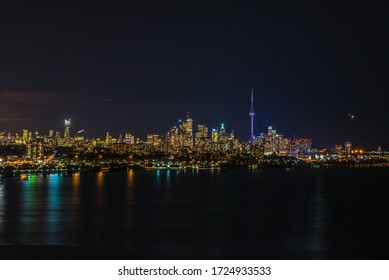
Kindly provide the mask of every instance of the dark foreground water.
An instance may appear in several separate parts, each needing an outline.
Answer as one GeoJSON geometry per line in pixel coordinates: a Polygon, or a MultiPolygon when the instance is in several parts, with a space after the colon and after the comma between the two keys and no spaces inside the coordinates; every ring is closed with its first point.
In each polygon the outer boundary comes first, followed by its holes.
{"type": "Polygon", "coordinates": [[[0,258],[5,259],[170,259],[389,259],[389,194],[387,181],[388,169],[371,169],[279,170],[221,171],[216,170],[188,171],[132,171],[125,173],[76,174],[72,176],[51,175],[46,177],[32,176],[21,178],[10,178],[0,183],[0,258]]]}

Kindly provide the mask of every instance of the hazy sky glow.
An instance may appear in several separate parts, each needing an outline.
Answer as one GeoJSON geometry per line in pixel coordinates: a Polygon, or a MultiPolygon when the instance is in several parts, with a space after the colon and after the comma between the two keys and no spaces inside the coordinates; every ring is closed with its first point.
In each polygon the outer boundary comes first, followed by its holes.
{"type": "Polygon", "coordinates": [[[101,1],[94,4],[79,1],[33,2],[0,5],[0,131],[20,132],[24,127],[46,133],[50,129],[63,131],[63,118],[72,117],[72,130],[86,129],[86,137],[103,136],[108,131],[115,136],[120,132],[130,132],[143,139],[147,133],[164,133],[189,111],[196,124],[203,121],[211,128],[224,123],[227,131],[236,125],[236,135],[247,142],[249,135],[250,90],[254,87],[255,99],[255,133],[259,134],[271,125],[286,136],[307,137],[312,138],[314,147],[330,147],[350,139],[357,146],[376,148],[378,144],[389,150],[387,97],[388,93],[389,5],[386,1],[366,2],[340,1],[318,1],[315,5],[302,1],[288,6],[241,2],[237,4],[214,4],[198,1],[191,3],[184,1],[165,4],[161,1],[120,5],[101,1]],[[350,113],[356,116],[352,121],[349,117],[350,113]]]}

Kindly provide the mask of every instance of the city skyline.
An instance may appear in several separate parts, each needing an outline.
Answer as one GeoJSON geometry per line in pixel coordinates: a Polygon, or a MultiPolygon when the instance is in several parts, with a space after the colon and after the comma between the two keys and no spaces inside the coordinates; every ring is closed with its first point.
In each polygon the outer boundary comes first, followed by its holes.
{"type": "Polygon", "coordinates": [[[252,87],[255,91],[255,135],[266,130],[267,125],[272,125],[289,136],[309,135],[318,147],[329,147],[348,140],[360,146],[375,149],[379,145],[389,148],[388,112],[385,101],[389,86],[386,76],[389,70],[386,34],[388,3],[353,2],[353,4],[318,2],[312,6],[302,1],[283,7],[274,3],[230,4],[226,5],[178,3],[127,4],[119,6],[105,3],[95,3],[93,7],[77,1],[40,5],[0,4],[3,43],[0,47],[1,62],[0,71],[0,132],[5,130],[16,132],[25,128],[43,131],[61,128],[63,119],[72,117],[74,130],[87,129],[86,134],[102,135],[109,130],[112,134],[130,130],[144,139],[149,132],[163,133],[177,117],[188,111],[192,113],[194,119],[208,123],[209,127],[217,127],[222,122],[228,127],[234,127],[238,138],[246,141],[250,125],[247,116],[248,106],[246,99],[252,87]]]}
{"type": "MultiPolygon", "coordinates": [[[[265,134],[264,130],[256,133],[254,122],[255,117],[254,106],[254,89],[251,89],[249,114],[250,118],[250,135],[247,140],[235,136],[235,129],[238,124],[234,124],[233,127],[229,127],[230,131],[231,132],[225,131],[224,123],[223,121],[219,122],[220,126],[218,125],[211,127],[207,126],[207,124],[204,120],[195,122],[198,131],[194,131],[193,121],[188,111],[187,114],[187,120],[190,120],[190,124],[188,124],[188,133],[186,142],[191,142],[190,146],[193,148],[193,141],[196,141],[196,133],[201,133],[202,137],[211,141],[213,141],[213,133],[222,130],[226,135],[230,133],[233,137],[241,143],[245,143],[246,142],[252,145],[256,145],[259,139],[265,134]],[[208,132],[208,128],[210,128],[211,135],[208,132]],[[202,131],[205,127],[206,130],[202,131]]],[[[146,135],[134,135],[131,129],[125,130],[121,130],[116,133],[107,129],[105,133],[105,137],[109,136],[114,139],[124,143],[125,141],[121,140],[125,134],[129,134],[137,140],[137,142],[148,142],[150,135],[168,138],[172,131],[172,129],[176,129],[178,134],[186,130],[185,121],[178,119],[176,124],[162,132],[148,131],[146,135]]],[[[71,132],[71,118],[69,117],[64,119],[64,129],[62,133],[64,141],[63,145],[69,145],[71,137],[83,136],[87,134],[88,129],[82,128],[71,132]]],[[[45,136],[54,137],[54,130],[51,128],[46,130],[47,134],[41,132],[30,128],[25,127],[22,131],[23,139],[25,138],[25,132],[31,130],[30,133],[36,136],[45,136]]],[[[313,146],[314,148],[319,149],[337,150],[340,145],[346,149],[347,143],[351,143],[353,139],[346,139],[342,142],[334,143],[328,146],[322,147],[313,146]]],[[[357,140],[357,147],[361,149],[382,150],[382,145],[378,144],[375,148],[371,145],[365,146],[360,145],[357,140]]],[[[98,135],[92,131],[85,139],[104,139],[104,135],[98,135]]],[[[298,135],[286,135],[287,139],[305,139],[306,136],[298,135]]],[[[11,135],[11,132],[4,130],[0,132],[0,136],[6,139],[6,135],[11,135]]],[[[61,130],[55,130],[55,138],[61,138],[61,130]]],[[[273,125],[267,125],[268,134],[271,134],[273,125]]],[[[348,115],[351,121],[355,119],[355,116],[350,113],[348,115]]],[[[20,131],[18,132],[12,132],[12,134],[18,137],[20,131]]],[[[277,133],[275,129],[273,133],[277,133]]]]}

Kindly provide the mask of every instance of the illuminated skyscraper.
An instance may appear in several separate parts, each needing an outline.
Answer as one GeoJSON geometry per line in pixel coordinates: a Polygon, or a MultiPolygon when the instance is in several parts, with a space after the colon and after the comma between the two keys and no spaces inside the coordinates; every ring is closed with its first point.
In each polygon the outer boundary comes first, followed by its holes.
{"type": "Polygon", "coordinates": [[[188,111],[187,116],[187,120],[184,122],[183,122],[181,126],[182,142],[183,147],[190,148],[192,149],[193,147],[193,121],[190,116],[188,111]]]}
{"type": "Polygon", "coordinates": [[[64,136],[65,144],[69,144],[70,142],[70,131],[71,119],[69,118],[70,119],[65,119],[64,124],[65,125],[64,132],[64,136]]]}
{"type": "Polygon", "coordinates": [[[109,146],[111,143],[112,136],[107,132],[106,134],[105,143],[106,146],[109,146]]]}
{"type": "Polygon", "coordinates": [[[177,126],[174,126],[172,129],[171,127],[168,133],[168,149],[169,153],[173,154],[177,154],[178,153],[179,143],[179,134],[177,126]]]}
{"type": "Polygon", "coordinates": [[[220,132],[219,130],[220,135],[224,135],[225,134],[225,130],[223,122],[221,125],[220,132]]]}
{"type": "Polygon", "coordinates": [[[253,107],[253,90],[252,88],[251,99],[251,108],[249,114],[251,122],[250,125],[251,130],[250,137],[250,142],[253,146],[254,142],[254,119],[255,113],[253,107]]]}
{"type": "Polygon", "coordinates": [[[218,129],[212,129],[211,139],[213,143],[219,143],[220,135],[218,129]]]}
{"type": "Polygon", "coordinates": [[[23,131],[22,140],[23,144],[27,144],[30,139],[29,136],[29,131],[27,129],[23,129],[23,131]]]}
{"type": "Polygon", "coordinates": [[[208,135],[208,128],[203,124],[199,124],[197,130],[197,131],[195,134],[195,144],[196,148],[200,148],[204,149],[204,147],[207,141],[208,135]]]}
{"type": "Polygon", "coordinates": [[[345,152],[346,156],[350,156],[351,154],[352,143],[350,142],[345,142],[345,152]]]}
{"type": "Polygon", "coordinates": [[[134,136],[130,133],[125,133],[125,143],[129,145],[130,144],[135,144],[135,140],[134,136]]]}

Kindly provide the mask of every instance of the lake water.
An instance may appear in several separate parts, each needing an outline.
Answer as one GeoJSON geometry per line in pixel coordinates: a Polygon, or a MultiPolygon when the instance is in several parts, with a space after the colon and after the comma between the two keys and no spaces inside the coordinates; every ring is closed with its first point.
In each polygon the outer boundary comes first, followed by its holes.
{"type": "Polygon", "coordinates": [[[0,185],[0,258],[5,259],[225,259],[389,259],[388,248],[389,194],[387,181],[388,169],[300,169],[294,170],[275,169],[271,170],[216,170],[182,171],[165,170],[78,174],[69,176],[51,175],[45,177],[32,175],[19,178],[6,178],[0,185]]]}

